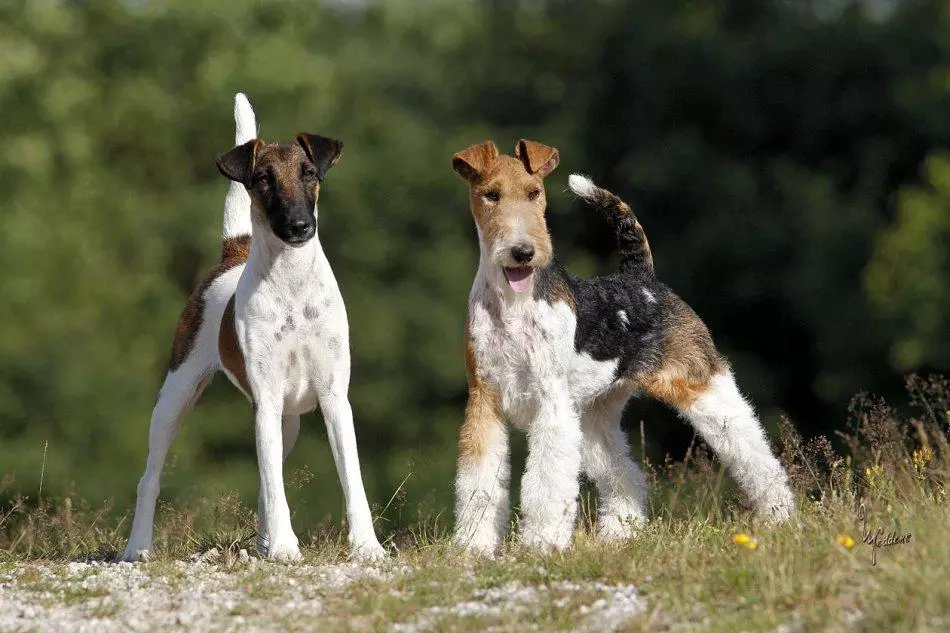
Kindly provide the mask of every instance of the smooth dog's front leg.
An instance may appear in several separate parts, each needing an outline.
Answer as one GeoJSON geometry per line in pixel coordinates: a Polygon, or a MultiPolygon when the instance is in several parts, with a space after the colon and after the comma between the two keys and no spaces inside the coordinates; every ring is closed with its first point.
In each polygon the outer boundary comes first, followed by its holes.
{"type": "Polygon", "coordinates": [[[551,548],[564,549],[570,545],[577,506],[581,457],[580,448],[582,436],[578,414],[567,399],[568,387],[552,386],[551,392],[542,398],[537,416],[528,428],[528,455],[521,493],[521,507],[523,518],[522,538],[525,546],[547,550],[551,548]]]}
{"type": "MultiPolygon", "coordinates": [[[[386,555],[375,534],[372,518],[362,481],[354,427],[352,410],[345,391],[329,389],[320,394],[320,405],[325,421],[332,453],[344,493],[349,531],[350,559],[371,561],[383,559],[386,555]]],[[[347,384],[348,376],[340,383],[347,384]]]]}
{"type": "MultiPolygon", "coordinates": [[[[300,427],[300,419],[299,415],[285,415],[282,419],[282,428],[283,460],[286,460],[294,446],[299,435],[300,427]]],[[[259,527],[258,538],[259,549],[265,552],[269,539],[266,530],[266,526],[262,521],[259,527]]],[[[258,509],[258,517],[265,517],[263,488],[259,488],[258,509]]]]}
{"type": "Polygon", "coordinates": [[[282,405],[278,398],[272,396],[258,399],[255,414],[255,426],[260,477],[260,502],[261,510],[258,547],[262,555],[272,559],[295,561],[301,558],[297,538],[292,530],[289,507],[286,498],[283,479],[283,460],[284,446],[282,428],[282,405]]]}

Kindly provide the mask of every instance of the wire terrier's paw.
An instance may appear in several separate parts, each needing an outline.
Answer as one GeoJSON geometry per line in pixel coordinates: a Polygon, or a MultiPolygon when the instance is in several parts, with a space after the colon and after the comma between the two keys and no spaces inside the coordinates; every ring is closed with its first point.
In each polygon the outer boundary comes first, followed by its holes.
{"type": "Polygon", "coordinates": [[[540,525],[532,523],[526,523],[522,531],[521,540],[525,547],[543,553],[549,553],[553,551],[561,551],[570,547],[572,535],[570,526],[552,525],[540,525]]]}
{"type": "Polygon", "coordinates": [[[596,534],[599,539],[609,542],[616,542],[634,538],[638,535],[640,530],[647,522],[643,516],[634,514],[622,516],[612,514],[600,517],[597,522],[596,534]]]}

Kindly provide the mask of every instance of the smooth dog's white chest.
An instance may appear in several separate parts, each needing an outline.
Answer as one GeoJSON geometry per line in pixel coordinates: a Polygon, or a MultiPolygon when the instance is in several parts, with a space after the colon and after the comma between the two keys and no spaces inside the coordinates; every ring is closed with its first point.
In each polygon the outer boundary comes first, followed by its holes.
{"type": "MultiPolygon", "coordinates": [[[[238,312],[237,333],[246,352],[248,377],[263,390],[283,398],[283,411],[288,414],[307,413],[315,408],[322,394],[345,388],[348,382],[349,355],[347,319],[341,295],[333,277],[318,275],[299,284],[272,284],[265,280],[260,281],[254,291],[247,296],[244,308],[238,312]]],[[[240,286],[236,298],[242,300],[240,286]]]]}

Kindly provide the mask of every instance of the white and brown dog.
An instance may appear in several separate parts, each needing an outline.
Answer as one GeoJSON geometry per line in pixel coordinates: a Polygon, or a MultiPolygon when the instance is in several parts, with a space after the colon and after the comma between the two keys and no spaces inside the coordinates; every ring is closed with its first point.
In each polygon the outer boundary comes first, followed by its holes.
{"type": "Polygon", "coordinates": [[[301,558],[284,490],[282,467],[297,438],[301,414],[321,406],[332,451],[345,496],[352,559],[373,559],[386,555],[376,537],[361,477],[352,413],[348,398],[350,359],[347,318],[341,293],[316,233],[317,198],[326,171],[339,160],[343,143],[316,135],[298,134],[293,144],[267,144],[257,139],[254,113],[243,93],[235,96],[236,148],[215,158],[219,171],[232,181],[225,202],[221,261],[201,282],[188,301],[177,326],[168,373],[152,414],[146,470],[139,484],[135,516],[123,560],[138,560],[152,550],[154,514],[162,468],[170,445],[183,419],[218,369],[253,403],[260,478],[258,547],[262,555],[274,559],[295,560],[301,558]]]}
{"type": "Polygon", "coordinates": [[[500,155],[492,141],[470,147],[454,156],[453,168],[468,185],[480,246],[479,265],[470,296],[466,337],[469,396],[461,433],[456,486],[456,543],[474,553],[492,553],[499,545],[508,524],[508,487],[510,472],[506,422],[527,432],[529,452],[521,489],[522,539],[526,545],[543,549],[568,547],[573,531],[581,471],[595,483],[600,499],[597,532],[606,539],[632,536],[637,524],[646,520],[646,483],[643,473],[631,459],[620,419],[627,401],[635,394],[646,393],[674,407],[690,423],[717,454],[765,518],[782,521],[794,514],[794,502],[785,471],[772,453],[762,427],[736,385],[728,364],[718,353],[704,324],[680,298],[657,279],[645,234],[627,204],[579,175],[569,177],[572,191],[604,212],[616,234],[622,259],[618,272],[586,281],[570,274],[554,258],[545,219],[546,205],[543,180],[559,163],[558,150],[524,139],[516,145],[514,156],[500,155]]]}

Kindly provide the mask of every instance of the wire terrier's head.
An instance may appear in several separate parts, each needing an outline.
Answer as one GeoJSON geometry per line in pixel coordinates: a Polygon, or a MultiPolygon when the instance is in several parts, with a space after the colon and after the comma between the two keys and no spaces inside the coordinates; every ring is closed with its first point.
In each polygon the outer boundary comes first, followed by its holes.
{"type": "Polygon", "coordinates": [[[268,225],[274,234],[286,244],[299,246],[309,241],[316,233],[316,203],[319,196],[320,184],[329,169],[339,160],[343,147],[343,142],[316,135],[302,133],[297,135],[293,144],[266,144],[259,139],[252,140],[216,157],[215,164],[222,175],[245,186],[251,198],[253,213],[268,225]]]}
{"type": "Polygon", "coordinates": [[[453,157],[453,169],[470,187],[472,213],[476,222],[482,252],[492,266],[498,266],[513,293],[529,292],[533,289],[534,269],[548,265],[552,256],[552,246],[545,219],[546,202],[543,179],[558,166],[559,156],[557,149],[529,140],[520,140],[515,147],[514,156],[500,155],[493,141],[471,146],[453,157]]]}

